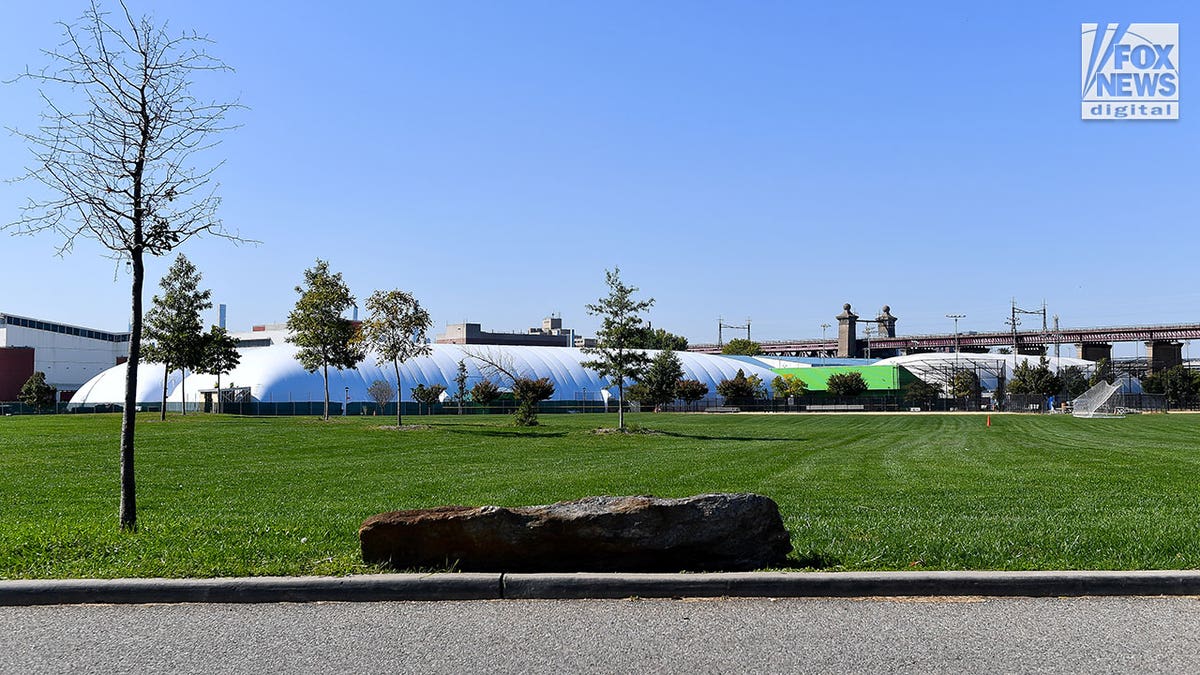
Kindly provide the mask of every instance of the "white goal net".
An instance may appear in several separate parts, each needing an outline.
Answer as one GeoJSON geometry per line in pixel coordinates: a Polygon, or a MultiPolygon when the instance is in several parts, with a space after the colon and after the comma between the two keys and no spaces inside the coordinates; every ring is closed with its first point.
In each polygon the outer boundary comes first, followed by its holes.
{"type": "Polygon", "coordinates": [[[1118,405],[1123,399],[1115,395],[1121,388],[1119,384],[1111,384],[1101,381],[1072,401],[1072,416],[1086,418],[1111,417],[1123,417],[1123,411],[1118,405]]]}

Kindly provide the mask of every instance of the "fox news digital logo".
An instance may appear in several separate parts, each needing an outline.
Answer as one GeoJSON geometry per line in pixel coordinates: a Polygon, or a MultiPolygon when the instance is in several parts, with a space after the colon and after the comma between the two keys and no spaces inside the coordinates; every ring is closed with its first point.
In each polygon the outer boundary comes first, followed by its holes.
{"type": "Polygon", "coordinates": [[[1155,120],[1179,118],[1179,57],[1178,24],[1139,23],[1123,24],[1083,23],[1082,28],[1082,119],[1110,119],[1155,120]]]}

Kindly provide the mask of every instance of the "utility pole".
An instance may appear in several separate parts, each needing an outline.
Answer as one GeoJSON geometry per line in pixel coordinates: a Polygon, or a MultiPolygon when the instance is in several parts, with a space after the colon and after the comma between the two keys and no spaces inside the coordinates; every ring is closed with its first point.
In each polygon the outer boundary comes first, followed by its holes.
{"type": "Polygon", "coordinates": [[[746,333],[746,340],[750,341],[751,332],[750,331],[751,321],[749,317],[746,320],[746,325],[735,325],[725,324],[722,317],[718,317],[718,348],[723,345],[723,328],[729,328],[738,330],[745,329],[746,333]]]}

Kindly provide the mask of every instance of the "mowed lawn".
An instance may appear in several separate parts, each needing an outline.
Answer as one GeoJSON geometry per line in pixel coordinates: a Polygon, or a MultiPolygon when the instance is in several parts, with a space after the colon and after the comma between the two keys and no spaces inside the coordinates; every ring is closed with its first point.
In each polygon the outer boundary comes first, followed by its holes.
{"type": "Polygon", "coordinates": [[[139,418],[137,453],[139,531],[118,531],[118,415],[0,417],[0,578],[350,574],[380,571],[361,564],[356,531],[363,519],[377,512],[448,504],[526,506],[601,494],[675,497],[718,491],[761,493],[778,501],[795,547],[791,567],[830,570],[948,569],[1113,569],[1200,568],[1200,416],[1181,414],[1132,416],[1121,420],[1080,420],[1062,416],[994,415],[990,429],[981,415],[629,415],[628,421],[662,433],[653,435],[595,435],[593,428],[616,425],[615,415],[543,415],[540,428],[514,429],[508,416],[407,417],[432,428],[407,431],[383,430],[384,418],[245,418],[203,415],[139,418]]]}

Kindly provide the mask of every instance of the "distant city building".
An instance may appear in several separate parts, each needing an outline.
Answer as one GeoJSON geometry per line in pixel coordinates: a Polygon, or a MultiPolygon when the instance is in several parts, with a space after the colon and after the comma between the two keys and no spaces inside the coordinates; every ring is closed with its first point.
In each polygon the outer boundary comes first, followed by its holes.
{"type": "Polygon", "coordinates": [[[552,316],[543,320],[542,326],[531,328],[525,333],[484,332],[479,323],[465,323],[448,325],[444,334],[437,336],[434,343],[441,344],[474,345],[546,346],[553,347],[592,347],[596,345],[596,339],[576,336],[573,330],[562,327],[562,319],[558,316],[552,316]]]}
{"type": "Polygon", "coordinates": [[[58,389],[61,400],[68,400],[71,394],[96,375],[127,360],[130,336],[129,332],[112,332],[64,324],[9,314],[0,313],[0,401],[15,401],[21,385],[36,371],[44,371],[48,383],[58,389]]]}

